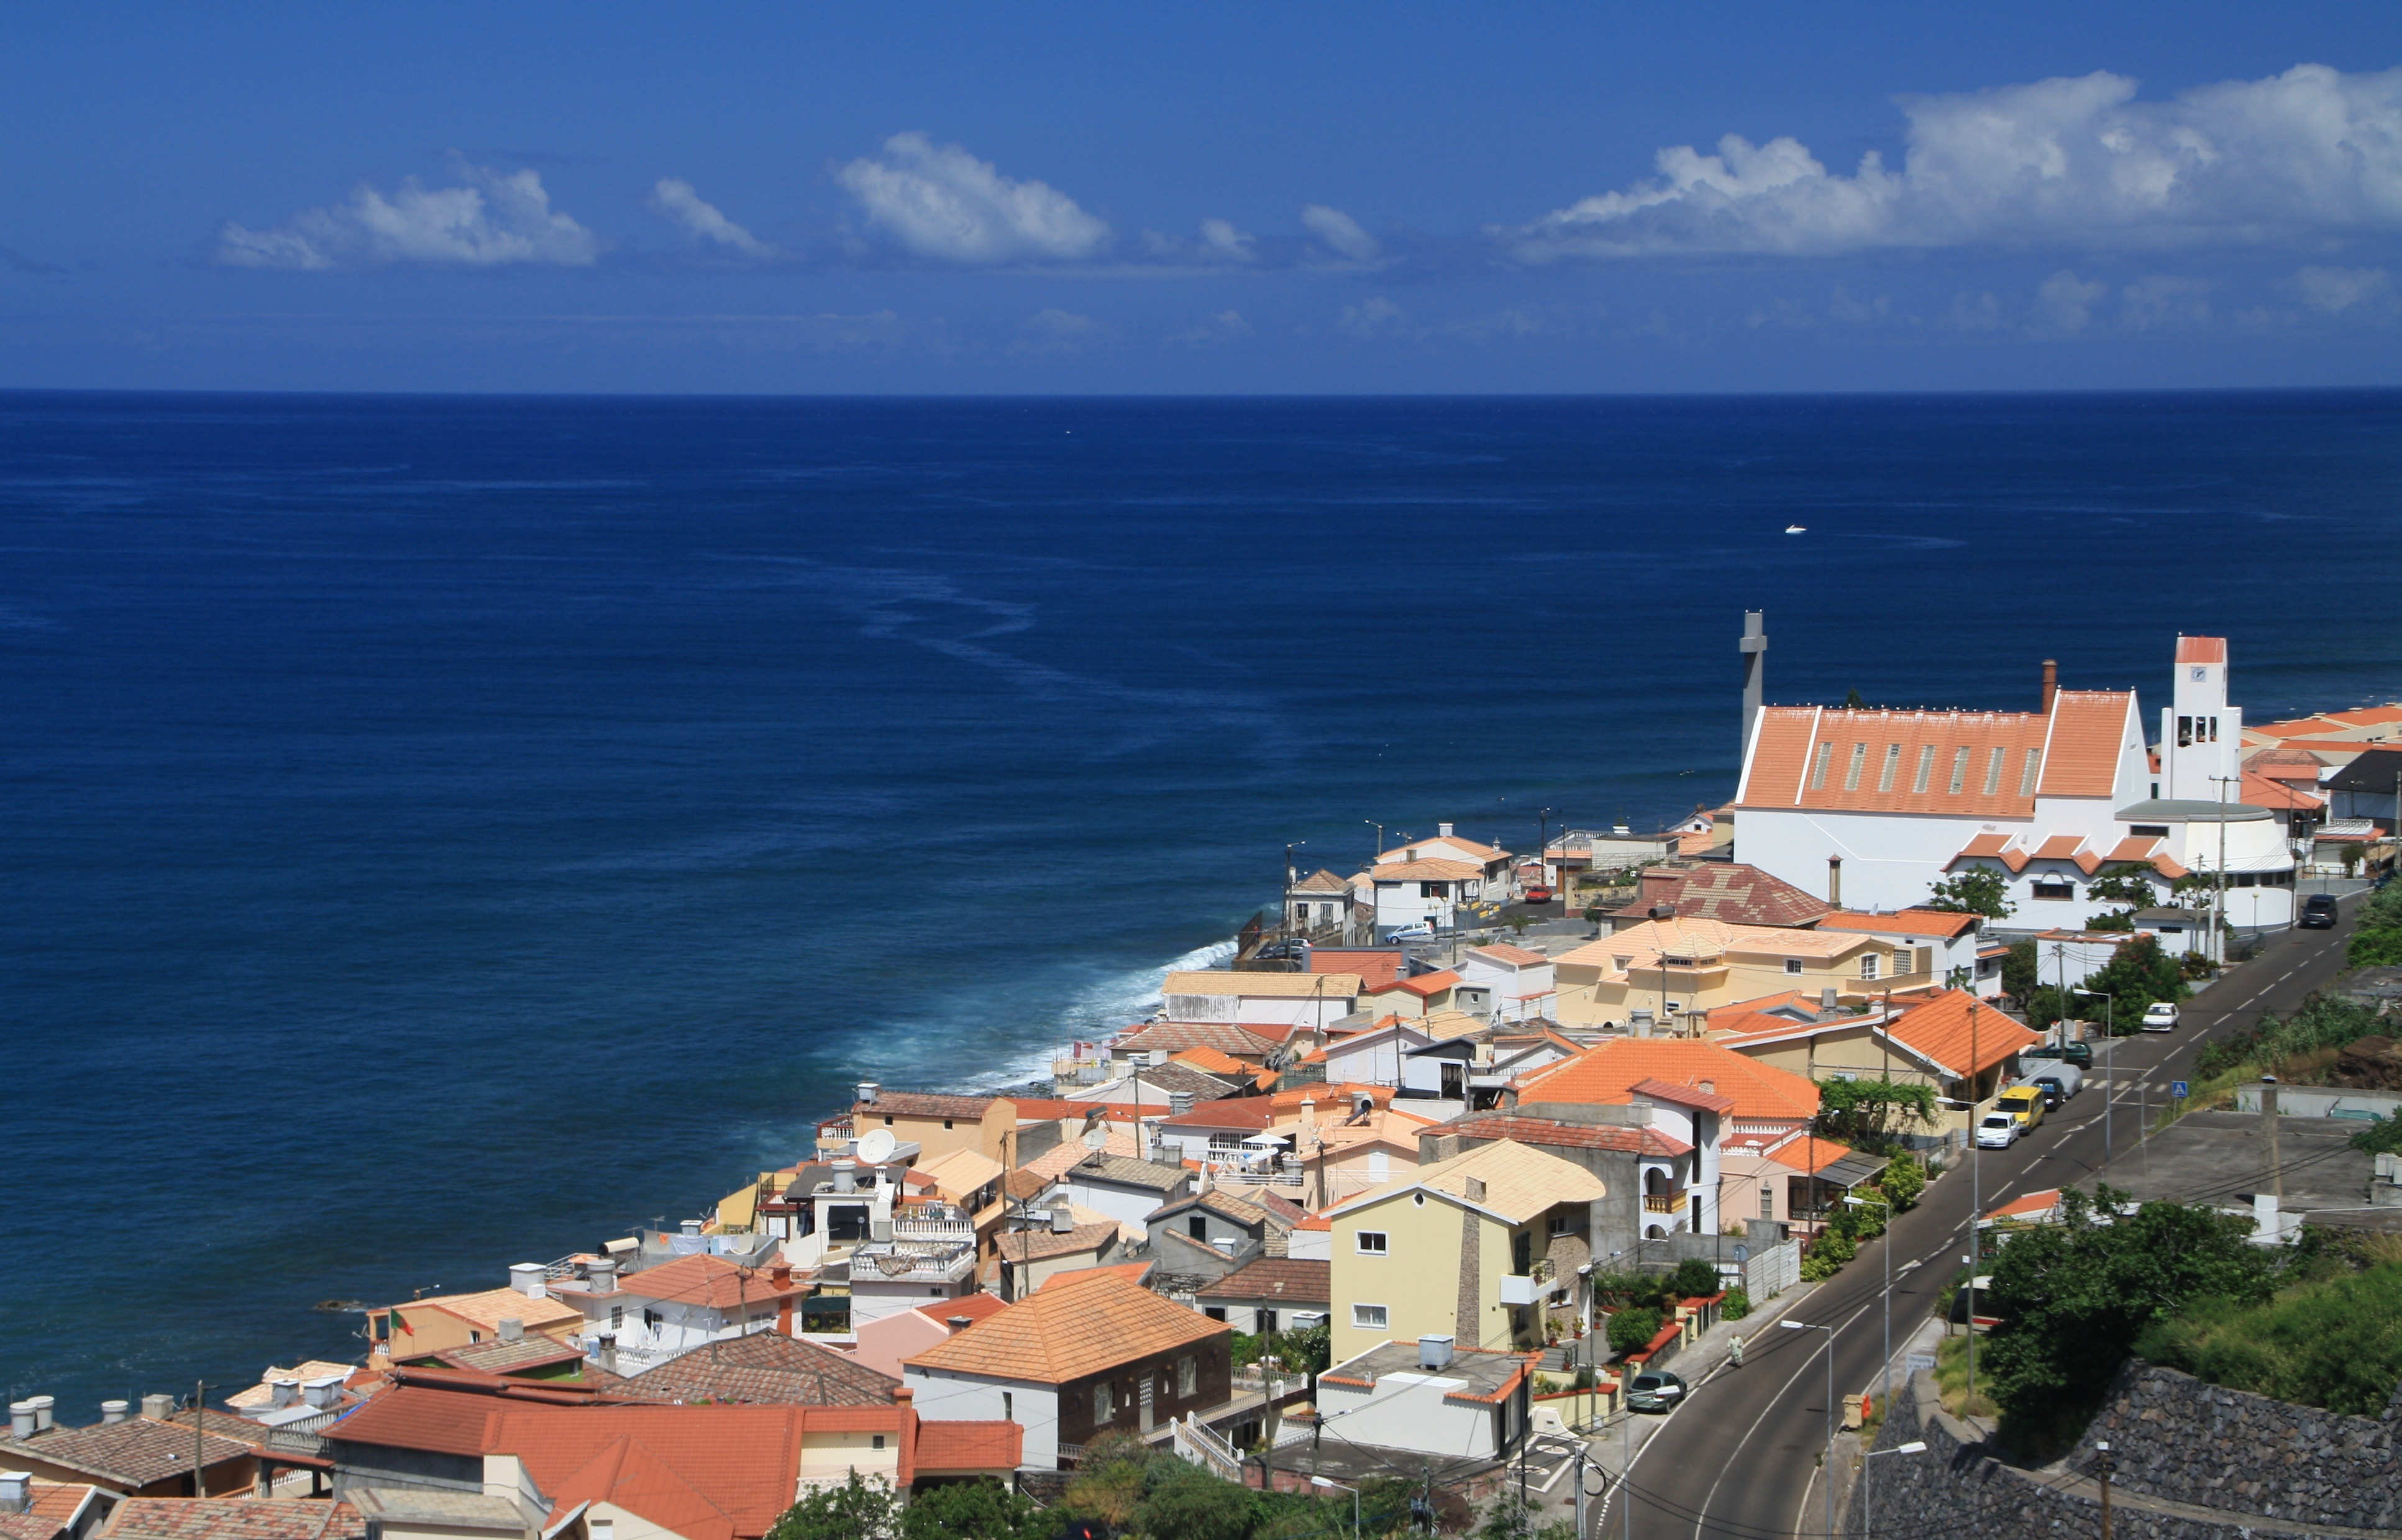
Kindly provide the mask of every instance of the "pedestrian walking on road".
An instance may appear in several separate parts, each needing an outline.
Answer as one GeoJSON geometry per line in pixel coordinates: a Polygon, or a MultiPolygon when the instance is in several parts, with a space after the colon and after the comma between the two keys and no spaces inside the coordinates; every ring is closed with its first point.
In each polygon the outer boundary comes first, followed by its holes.
{"type": "Polygon", "coordinates": [[[1732,1337],[1730,1361],[1732,1368],[1741,1368],[1743,1362],[1744,1339],[1739,1334],[1732,1337]]]}

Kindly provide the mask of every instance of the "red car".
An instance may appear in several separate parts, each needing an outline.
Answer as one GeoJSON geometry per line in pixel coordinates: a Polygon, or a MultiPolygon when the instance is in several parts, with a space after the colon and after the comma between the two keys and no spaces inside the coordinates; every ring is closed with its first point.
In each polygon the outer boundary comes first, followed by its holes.
{"type": "Polygon", "coordinates": [[[1541,904],[1550,902],[1555,895],[1553,888],[1539,886],[1527,888],[1525,894],[1524,901],[1528,904],[1541,904]]]}

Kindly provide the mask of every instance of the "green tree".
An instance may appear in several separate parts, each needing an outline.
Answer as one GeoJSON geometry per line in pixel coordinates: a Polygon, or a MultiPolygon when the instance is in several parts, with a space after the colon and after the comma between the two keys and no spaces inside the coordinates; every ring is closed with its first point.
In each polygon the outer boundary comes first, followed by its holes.
{"type": "Polygon", "coordinates": [[[1894,1155],[1878,1181],[1879,1189],[1898,1211],[1907,1211],[1914,1206],[1926,1184],[1926,1169],[1915,1155],[1905,1152],[1894,1155]]]}
{"type": "Polygon", "coordinates": [[[2006,953],[2003,967],[2003,993],[2013,1000],[2024,1003],[2040,982],[2038,958],[2036,944],[2032,940],[2022,940],[2010,944],[2006,953]]]}
{"type": "Polygon", "coordinates": [[[1924,907],[1940,911],[1974,914],[1995,919],[2006,918],[2015,912],[2015,905],[2008,899],[2008,883],[2004,873],[1982,868],[1974,868],[1932,885],[1931,895],[1924,907]]]}
{"type": "Polygon", "coordinates": [[[1163,1464],[1155,1463],[1155,1484],[1150,1485],[1140,1507],[1139,1533],[1153,1540],[1247,1540],[1262,1516],[1261,1504],[1250,1491],[1172,1457],[1163,1464]]]}
{"type": "Polygon", "coordinates": [[[1497,1495],[1484,1512],[1472,1534],[1473,1540],[1574,1540],[1575,1532],[1572,1522],[1563,1519],[1539,1527],[1536,1522],[1539,1511],[1533,1503],[1521,1500],[1513,1489],[1497,1495]]]}
{"type": "Polygon", "coordinates": [[[820,1488],[787,1510],[771,1528],[766,1540],[896,1540],[900,1533],[900,1505],[890,1487],[880,1478],[864,1480],[854,1469],[842,1486],[820,1488]]]}
{"type": "Polygon", "coordinates": [[[2000,1320],[1979,1356],[1986,1385],[2001,1411],[2003,1437],[2024,1453],[2045,1453],[2076,1437],[2138,1337],[2154,1323],[2203,1296],[2257,1303],[2268,1299],[2276,1282],[2277,1258],[2251,1243],[2252,1220],[2200,1205],[2152,1202],[2127,1213],[2127,1194],[2099,1185],[2091,1198],[2076,1188],[2064,1189],[2060,1222],[2022,1230],[2002,1249],[1985,1299],[2000,1320]]]}
{"type": "Polygon", "coordinates": [[[2119,915],[2104,916],[2126,922],[2114,927],[2105,927],[2095,920],[2089,928],[2133,929],[2132,916],[2136,911],[2153,906],[2157,901],[2155,890],[2149,879],[2152,873],[2150,867],[2130,863],[2122,863],[2104,870],[2089,886],[2089,898],[2126,906],[2119,915]]]}
{"type": "MultiPolygon", "coordinates": [[[[2088,979],[2081,988],[2108,997],[2113,1003],[2105,1015],[2116,1036],[2139,1031],[2144,1010],[2157,1001],[2178,1001],[2190,994],[2178,961],[2162,951],[2156,938],[2147,935],[2119,946],[2111,962],[2088,979]]],[[[2090,1011],[2100,1003],[2089,1000],[2084,1003],[2090,1011]]]]}
{"type": "Polygon", "coordinates": [[[1720,1292],[1723,1286],[1715,1266],[1707,1260],[1700,1258],[1689,1258],[1679,1261],[1668,1278],[1670,1290],[1679,1298],[1688,1299],[1707,1297],[1720,1292]]]}
{"type": "Polygon", "coordinates": [[[993,1480],[980,1480],[935,1485],[915,1498],[902,1513],[901,1540],[1053,1540],[1058,1530],[1057,1521],[1023,1494],[1004,1488],[993,1480]]]}
{"type": "Polygon", "coordinates": [[[1608,1318],[1607,1340],[1612,1352],[1621,1355],[1642,1351],[1659,1332],[1663,1324],[1663,1314],[1659,1309],[1648,1306],[1636,1306],[1615,1312],[1608,1318]]]}
{"type": "Polygon", "coordinates": [[[1849,1142],[1881,1147],[1889,1144],[1894,1134],[1914,1121],[1931,1126],[1937,1120],[1934,1088],[1923,1083],[1860,1079],[1848,1080],[1831,1079],[1817,1082],[1821,1094],[1819,1127],[1830,1136],[1849,1142]]]}

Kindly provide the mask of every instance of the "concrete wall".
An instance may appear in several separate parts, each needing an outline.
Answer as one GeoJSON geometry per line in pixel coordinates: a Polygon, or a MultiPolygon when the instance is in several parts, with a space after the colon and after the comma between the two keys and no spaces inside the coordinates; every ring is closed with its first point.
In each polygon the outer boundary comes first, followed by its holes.
{"type": "Polygon", "coordinates": [[[1058,1395],[1054,1387],[961,1374],[950,1370],[907,1368],[904,1382],[913,1392],[913,1404],[920,1421],[1016,1421],[1025,1430],[1021,1459],[1027,1468],[1056,1469],[1059,1438],[1058,1395]]]}

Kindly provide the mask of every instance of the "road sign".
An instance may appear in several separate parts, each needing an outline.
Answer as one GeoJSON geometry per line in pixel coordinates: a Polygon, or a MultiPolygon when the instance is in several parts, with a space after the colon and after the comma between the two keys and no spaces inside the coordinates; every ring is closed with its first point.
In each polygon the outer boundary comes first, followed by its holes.
{"type": "Polygon", "coordinates": [[[2188,1081],[2179,1079],[2172,1082],[2171,1093],[2174,1098],[2187,1098],[2189,1094],[2188,1081]]]}
{"type": "Polygon", "coordinates": [[[1925,1354],[1912,1353],[1907,1355],[1906,1361],[1907,1367],[1911,1371],[1932,1370],[1938,1366],[1935,1355],[1925,1354]]]}

